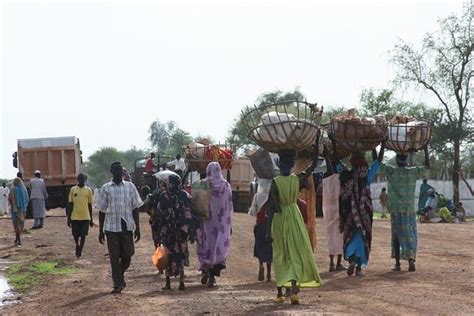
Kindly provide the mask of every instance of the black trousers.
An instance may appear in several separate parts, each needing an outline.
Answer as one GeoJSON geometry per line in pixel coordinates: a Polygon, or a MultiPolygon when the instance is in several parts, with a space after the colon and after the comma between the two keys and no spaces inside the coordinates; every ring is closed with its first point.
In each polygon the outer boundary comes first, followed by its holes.
{"type": "Polygon", "coordinates": [[[114,287],[125,287],[124,272],[130,267],[131,259],[134,254],[134,247],[133,234],[131,231],[121,232],[107,232],[106,230],[105,234],[106,236],[111,266],[113,283],[114,287]]]}

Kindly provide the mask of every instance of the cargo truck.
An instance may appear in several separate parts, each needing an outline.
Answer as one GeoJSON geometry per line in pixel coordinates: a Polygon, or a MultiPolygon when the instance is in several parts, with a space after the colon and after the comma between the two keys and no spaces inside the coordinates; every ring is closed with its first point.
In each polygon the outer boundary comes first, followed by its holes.
{"type": "Polygon", "coordinates": [[[82,159],[79,140],[75,137],[55,137],[51,138],[18,139],[18,149],[13,155],[13,167],[18,168],[22,175],[28,189],[30,180],[34,175],[34,171],[39,169],[45,182],[48,194],[48,198],[46,202],[46,208],[51,209],[60,207],[65,208],[67,204],[69,189],[77,183],[76,176],[82,172],[82,159]]]}

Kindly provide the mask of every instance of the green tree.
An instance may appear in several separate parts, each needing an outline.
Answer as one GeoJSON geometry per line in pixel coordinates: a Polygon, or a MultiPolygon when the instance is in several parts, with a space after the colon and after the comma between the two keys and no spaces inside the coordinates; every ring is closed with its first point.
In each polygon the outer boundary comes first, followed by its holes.
{"type": "Polygon", "coordinates": [[[411,45],[402,41],[396,45],[392,53],[391,60],[397,70],[395,82],[403,84],[421,86],[432,94],[437,100],[443,109],[445,115],[439,127],[443,129],[442,136],[453,151],[453,200],[459,202],[459,173],[461,169],[461,145],[472,142],[474,136],[472,122],[472,105],[471,98],[473,86],[471,80],[474,76],[472,57],[474,48],[473,9],[467,2],[460,16],[452,15],[439,20],[439,31],[426,34],[418,50],[411,45]]]}
{"type": "Polygon", "coordinates": [[[192,143],[193,139],[191,135],[187,132],[179,128],[174,121],[169,121],[165,123],[161,123],[158,119],[150,124],[149,132],[150,134],[149,139],[152,145],[152,148],[157,151],[157,154],[161,156],[174,157],[178,153],[182,153],[182,147],[190,143],[192,143]]]}
{"type": "Polygon", "coordinates": [[[88,177],[89,181],[91,181],[93,185],[100,187],[103,184],[111,180],[110,165],[115,161],[123,161],[123,153],[119,151],[113,147],[103,147],[98,150],[92,154],[84,164],[84,172],[88,177]]]}
{"type": "MultiPolygon", "coordinates": [[[[267,92],[260,95],[256,100],[256,106],[259,107],[266,104],[270,104],[296,100],[301,101],[305,99],[304,95],[297,86],[293,91],[285,92],[278,90],[267,92]]],[[[240,115],[234,121],[228,136],[227,142],[238,147],[249,144],[253,143],[247,136],[248,131],[245,125],[242,121],[240,115]]]]}
{"type": "Polygon", "coordinates": [[[134,170],[134,164],[135,160],[149,156],[149,150],[142,149],[138,149],[134,146],[131,147],[131,148],[125,151],[121,152],[122,154],[121,162],[127,170],[132,171],[134,170]]]}

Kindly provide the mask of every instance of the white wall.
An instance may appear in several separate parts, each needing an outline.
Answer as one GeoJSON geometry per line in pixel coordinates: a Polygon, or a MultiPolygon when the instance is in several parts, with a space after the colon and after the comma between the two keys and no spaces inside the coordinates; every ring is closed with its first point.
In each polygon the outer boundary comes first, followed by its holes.
{"type": "MultiPolygon", "coordinates": [[[[465,183],[461,179],[460,184],[460,198],[467,213],[472,216],[474,215],[474,198],[471,194],[465,183]]],[[[437,192],[442,194],[451,199],[453,195],[453,188],[452,181],[443,181],[429,180],[428,182],[437,192]]],[[[371,192],[373,201],[373,205],[375,210],[380,211],[381,209],[379,198],[380,193],[382,188],[387,186],[387,182],[380,182],[371,184],[371,192]]],[[[418,204],[419,190],[422,180],[417,180],[415,199],[414,201],[415,209],[416,211],[418,204]]],[[[469,179],[468,181],[471,187],[474,187],[474,179],[469,179]]]]}

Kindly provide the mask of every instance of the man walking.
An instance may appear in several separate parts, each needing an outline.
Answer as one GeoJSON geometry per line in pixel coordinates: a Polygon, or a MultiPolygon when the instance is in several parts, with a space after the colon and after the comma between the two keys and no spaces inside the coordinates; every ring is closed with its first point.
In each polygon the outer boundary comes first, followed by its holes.
{"type": "Polygon", "coordinates": [[[381,192],[379,196],[382,212],[381,218],[387,218],[386,214],[388,210],[387,208],[388,204],[388,198],[387,189],[384,187],[381,192]]]}
{"type": "Polygon", "coordinates": [[[132,256],[134,255],[134,247],[133,236],[137,243],[140,239],[139,214],[138,209],[143,203],[134,184],[123,180],[123,165],[119,162],[114,162],[111,166],[112,180],[102,186],[97,204],[100,211],[99,216],[100,231],[99,234],[99,241],[102,245],[106,237],[112,271],[113,287],[112,294],[120,294],[126,286],[124,278],[124,273],[130,265],[132,256]]]}
{"type": "Polygon", "coordinates": [[[77,175],[78,185],[71,188],[69,195],[69,206],[67,210],[68,222],[68,226],[72,228],[72,233],[76,246],[75,253],[78,260],[81,256],[87,234],[88,236],[89,226],[93,228],[92,211],[92,191],[89,187],[85,185],[86,177],[84,174],[77,175]]]}
{"type": "Polygon", "coordinates": [[[48,194],[46,188],[45,183],[43,179],[41,179],[41,173],[38,169],[34,173],[35,177],[30,180],[30,185],[31,189],[30,198],[32,206],[34,221],[33,227],[30,229],[38,229],[43,228],[45,215],[46,210],[45,201],[48,197],[48,194]]]}

